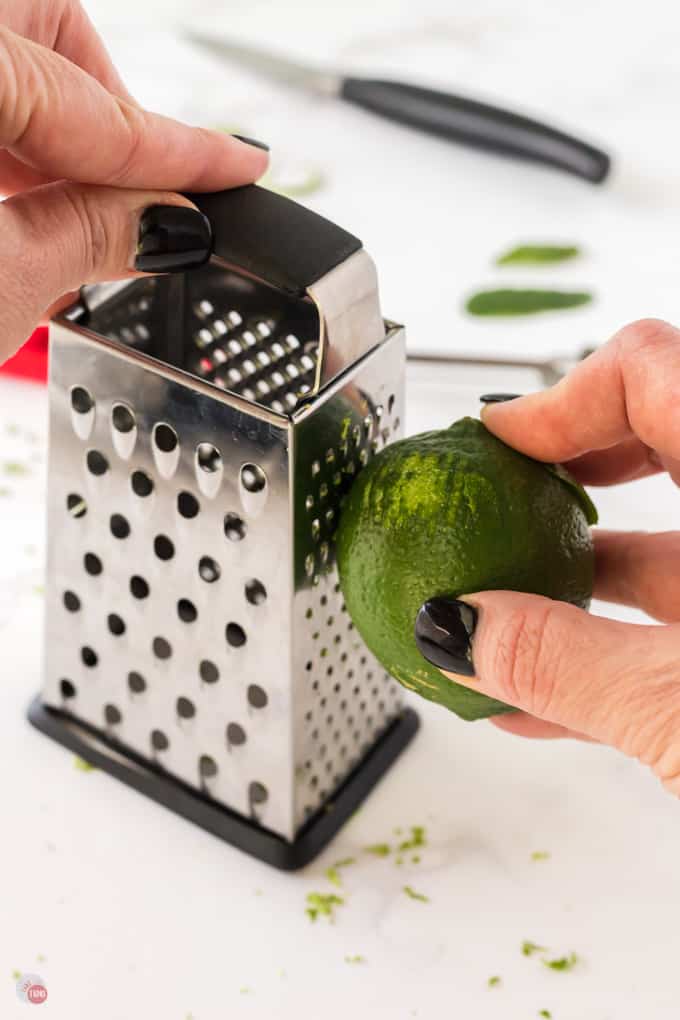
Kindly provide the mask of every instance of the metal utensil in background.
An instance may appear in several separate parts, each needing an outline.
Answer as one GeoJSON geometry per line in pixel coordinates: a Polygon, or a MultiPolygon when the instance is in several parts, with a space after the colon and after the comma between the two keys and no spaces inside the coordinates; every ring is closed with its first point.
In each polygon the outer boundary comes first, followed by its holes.
{"type": "Polygon", "coordinates": [[[187,28],[184,33],[189,40],[216,55],[286,84],[329,97],[341,98],[387,118],[440,137],[496,153],[549,165],[595,183],[602,182],[608,174],[611,160],[607,153],[574,136],[516,112],[461,96],[397,81],[353,77],[284,58],[265,50],[206,35],[187,28]]]}

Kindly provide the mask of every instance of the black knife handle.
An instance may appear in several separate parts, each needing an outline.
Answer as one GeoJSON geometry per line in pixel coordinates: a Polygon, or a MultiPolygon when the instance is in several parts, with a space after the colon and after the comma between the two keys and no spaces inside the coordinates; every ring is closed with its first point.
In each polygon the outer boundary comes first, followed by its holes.
{"type": "Polygon", "coordinates": [[[498,107],[451,94],[398,82],[348,77],[344,79],[341,94],[344,99],[391,119],[436,135],[495,152],[551,165],[596,183],[604,180],[610,168],[610,158],[606,153],[578,139],[535,120],[498,107]]]}

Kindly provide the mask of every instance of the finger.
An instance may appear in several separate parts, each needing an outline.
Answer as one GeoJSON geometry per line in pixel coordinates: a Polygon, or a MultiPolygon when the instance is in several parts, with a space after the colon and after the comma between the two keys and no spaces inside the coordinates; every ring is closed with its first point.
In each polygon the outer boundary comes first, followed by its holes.
{"type": "Polygon", "coordinates": [[[637,608],[658,620],[665,622],[680,622],[680,532],[649,533],[639,532],[620,532],[595,530],[593,534],[596,558],[595,596],[605,601],[637,608]]]}
{"type": "Polygon", "coordinates": [[[0,27],[0,147],[51,179],[66,179],[90,183],[140,188],[207,191],[245,184],[255,180],[265,170],[267,152],[220,132],[188,127],[168,118],[145,111],[111,94],[95,79],[63,57],[0,27]]]}
{"type": "Polygon", "coordinates": [[[44,184],[49,182],[50,178],[46,175],[28,166],[6,151],[0,151],[0,194],[6,196],[44,184]]]}
{"type": "Polygon", "coordinates": [[[592,451],[570,461],[565,465],[573,476],[583,485],[605,486],[639,479],[656,474],[664,469],[658,454],[636,438],[630,438],[608,449],[592,451]]]}
{"type": "Polygon", "coordinates": [[[512,592],[483,592],[466,595],[464,601],[447,598],[432,599],[421,608],[416,625],[416,640],[422,654],[449,679],[515,707],[535,717],[614,746],[650,765],[680,795],[680,677],[677,664],[680,644],[680,627],[635,626],[593,616],[568,604],[536,596],[512,592]]]}
{"type": "Polygon", "coordinates": [[[539,460],[566,462],[595,450],[605,450],[636,437],[646,446],[680,461],[680,406],[673,381],[680,378],[680,333],[673,326],[658,320],[642,320],[624,328],[606,345],[577,365],[567,377],[548,390],[503,403],[488,405],[482,411],[483,420],[489,429],[510,445],[539,460]]]}
{"type": "Polygon", "coordinates": [[[141,223],[155,226],[155,232],[147,229],[144,236],[147,266],[151,243],[156,239],[157,260],[167,270],[188,268],[208,259],[211,245],[210,229],[206,219],[185,197],[174,193],[150,192],[77,185],[67,182],[57,182],[13,197],[0,204],[0,293],[4,296],[0,314],[0,361],[9,356],[26,338],[52,303],[84,283],[129,276],[140,260],[136,252],[141,223]],[[143,215],[150,207],[154,209],[153,217],[143,215]]]}
{"type": "Polygon", "coordinates": [[[591,738],[560,725],[542,720],[520,711],[494,717],[489,720],[498,728],[515,735],[533,739],[551,740],[556,739],[577,739],[588,742],[593,742],[591,738]]]}

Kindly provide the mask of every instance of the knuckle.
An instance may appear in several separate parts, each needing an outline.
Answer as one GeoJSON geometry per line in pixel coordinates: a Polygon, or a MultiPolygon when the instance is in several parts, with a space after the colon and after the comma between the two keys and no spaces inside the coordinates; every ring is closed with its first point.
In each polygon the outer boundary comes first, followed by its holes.
{"type": "Polygon", "coordinates": [[[494,674],[510,702],[519,706],[531,714],[544,717],[549,715],[555,695],[555,683],[559,673],[559,664],[556,650],[559,646],[555,632],[552,607],[548,605],[539,609],[519,609],[510,613],[499,635],[493,666],[494,674]]]}
{"type": "Polygon", "coordinates": [[[121,137],[121,156],[118,162],[114,162],[105,182],[110,185],[125,186],[134,175],[134,170],[138,166],[140,153],[144,143],[146,128],[146,114],[141,110],[119,99],[115,99],[115,106],[122,126],[121,137]]]}
{"type": "Polygon", "coordinates": [[[615,340],[620,358],[626,360],[638,358],[642,355],[654,354],[660,350],[665,350],[670,346],[677,347],[680,335],[677,329],[667,321],[653,318],[642,318],[631,323],[618,333],[615,340]]]}
{"type": "Polygon", "coordinates": [[[641,319],[622,330],[615,339],[614,353],[623,389],[626,415],[632,431],[647,445],[654,449],[667,449],[670,444],[672,455],[680,455],[680,423],[673,383],[680,375],[680,331],[666,321],[655,319],[641,319]]]}
{"type": "Polygon", "coordinates": [[[112,228],[100,204],[89,190],[67,185],[63,190],[64,200],[77,232],[77,242],[79,250],[78,273],[82,278],[77,281],[77,285],[88,280],[95,275],[97,269],[103,265],[112,246],[112,228]]]}

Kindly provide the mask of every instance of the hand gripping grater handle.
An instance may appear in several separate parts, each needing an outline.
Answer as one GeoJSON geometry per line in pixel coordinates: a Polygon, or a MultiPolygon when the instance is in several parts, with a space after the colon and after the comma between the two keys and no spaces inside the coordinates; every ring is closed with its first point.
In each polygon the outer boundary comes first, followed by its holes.
{"type": "Polygon", "coordinates": [[[255,278],[291,297],[314,302],[319,318],[319,336],[317,366],[310,397],[384,340],[385,329],[380,310],[376,268],[359,239],[323,217],[287,198],[255,185],[251,185],[216,193],[186,196],[209,218],[213,233],[213,263],[255,278]]]}

